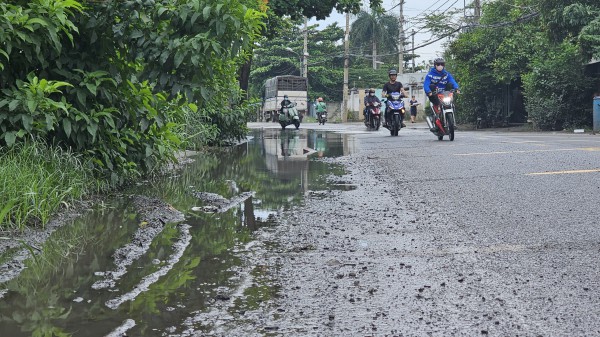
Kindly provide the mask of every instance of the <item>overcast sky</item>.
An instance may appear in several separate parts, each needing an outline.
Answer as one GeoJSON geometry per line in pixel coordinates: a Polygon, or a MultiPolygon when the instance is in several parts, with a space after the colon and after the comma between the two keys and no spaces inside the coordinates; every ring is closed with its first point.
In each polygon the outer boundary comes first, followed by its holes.
{"type": "MultiPolygon", "coordinates": [[[[430,33],[424,31],[418,32],[421,26],[420,22],[425,14],[430,14],[434,11],[440,12],[445,11],[449,8],[464,8],[464,0],[404,0],[404,10],[403,8],[405,22],[404,27],[408,42],[412,42],[410,35],[413,28],[416,32],[414,40],[415,47],[422,45],[437,37],[431,37],[430,33]]],[[[440,41],[416,50],[416,54],[421,56],[415,62],[420,63],[424,60],[431,60],[442,54],[443,48],[442,44],[448,40],[444,39],[440,41]]],[[[309,20],[309,24],[318,24],[321,29],[336,21],[340,27],[345,28],[345,15],[341,14],[334,10],[328,19],[316,21],[315,19],[309,20]]],[[[383,0],[383,8],[396,15],[400,14],[399,0],[383,0]]],[[[350,24],[354,21],[355,17],[351,15],[350,24]]],[[[368,0],[364,1],[366,8],[368,8],[368,0]]],[[[466,0],[468,4],[472,0],[466,0]]]]}

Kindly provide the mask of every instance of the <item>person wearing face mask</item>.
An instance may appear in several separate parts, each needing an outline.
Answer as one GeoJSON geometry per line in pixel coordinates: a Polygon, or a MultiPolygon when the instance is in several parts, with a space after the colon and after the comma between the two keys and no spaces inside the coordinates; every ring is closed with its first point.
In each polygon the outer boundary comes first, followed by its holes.
{"type": "Polygon", "coordinates": [[[377,103],[381,104],[381,102],[377,96],[375,94],[375,88],[371,88],[366,90],[369,94],[365,96],[364,101],[365,108],[364,111],[365,117],[365,121],[367,121],[367,114],[370,107],[375,105],[375,103],[377,103]]]}
{"type": "Polygon", "coordinates": [[[425,77],[424,82],[424,90],[430,101],[435,113],[439,115],[439,108],[440,102],[436,93],[441,90],[445,90],[447,86],[451,85],[454,90],[458,93],[460,93],[459,86],[453,77],[445,68],[445,60],[442,58],[436,58],[434,61],[434,65],[425,77]]]}

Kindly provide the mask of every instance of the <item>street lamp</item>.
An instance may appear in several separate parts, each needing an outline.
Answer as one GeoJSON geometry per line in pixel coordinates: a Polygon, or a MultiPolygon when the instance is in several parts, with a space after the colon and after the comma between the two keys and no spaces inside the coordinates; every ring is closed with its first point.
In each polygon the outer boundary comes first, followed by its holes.
{"type": "Polygon", "coordinates": [[[290,52],[298,56],[300,64],[299,70],[300,72],[300,76],[303,76],[303,64],[301,55],[293,50],[292,48],[288,47],[286,47],[285,50],[290,52]]]}
{"type": "Polygon", "coordinates": [[[300,76],[305,77],[307,77],[307,71],[308,73],[307,64],[307,59],[309,55],[307,51],[302,55],[296,52],[291,48],[286,46],[285,50],[290,52],[293,53],[299,57],[300,65],[300,76]]]}

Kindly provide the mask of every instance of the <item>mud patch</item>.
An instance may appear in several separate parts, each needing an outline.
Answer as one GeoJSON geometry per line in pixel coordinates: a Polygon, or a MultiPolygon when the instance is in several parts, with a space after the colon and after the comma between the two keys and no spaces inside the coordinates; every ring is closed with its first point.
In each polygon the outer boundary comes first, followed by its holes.
{"type": "Polygon", "coordinates": [[[180,222],[185,220],[185,216],[170,205],[160,200],[137,195],[131,197],[140,221],[140,227],[135,233],[130,243],[116,250],[113,256],[116,269],[97,274],[106,278],[95,282],[92,286],[93,289],[113,288],[117,280],[127,272],[127,267],[142,256],[149,248],[152,241],[163,229],[165,224],[180,222]]]}
{"type": "MultiPolygon", "coordinates": [[[[57,229],[81,216],[85,212],[90,211],[92,206],[99,201],[96,197],[89,200],[78,202],[69,208],[64,208],[43,228],[27,228],[21,232],[17,230],[0,232],[0,237],[5,239],[0,241],[0,254],[7,254],[9,255],[0,266],[0,284],[7,282],[18,276],[25,267],[24,261],[31,257],[32,253],[37,254],[40,252],[39,248],[50,236],[57,229]]],[[[6,292],[0,291],[0,298],[2,298],[6,292]]]]}

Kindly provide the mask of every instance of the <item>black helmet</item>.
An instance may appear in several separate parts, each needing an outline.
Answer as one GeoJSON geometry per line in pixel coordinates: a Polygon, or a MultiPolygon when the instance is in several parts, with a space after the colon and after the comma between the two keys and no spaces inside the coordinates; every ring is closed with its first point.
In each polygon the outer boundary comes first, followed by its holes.
{"type": "Polygon", "coordinates": [[[388,76],[394,75],[397,75],[398,74],[396,70],[395,69],[391,69],[390,71],[389,69],[388,76]]]}
{"type": "Polygon", "coordinates": [[[437,57],[439,58],[434,59],[434,65],[441,65],[445,66],[445,60],[441,57],[437,57]]]}
{"type": "Polygon", "coordinates": [[[288,95],[284,95],[284,99],[288,99],[288,95]]]}

